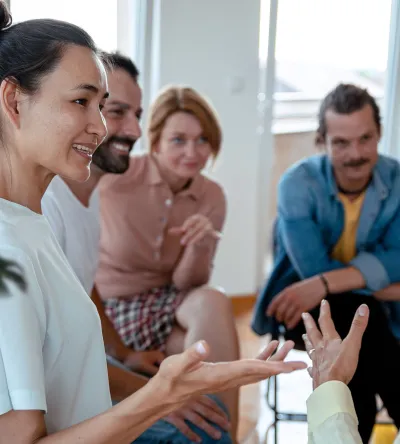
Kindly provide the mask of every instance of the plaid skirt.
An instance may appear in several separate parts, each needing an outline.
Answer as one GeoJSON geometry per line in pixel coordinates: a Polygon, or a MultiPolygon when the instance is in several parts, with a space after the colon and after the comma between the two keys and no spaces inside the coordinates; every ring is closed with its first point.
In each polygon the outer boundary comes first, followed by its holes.
{"type": "Polygon", "coordinates": [[[184,293],[180,292],[175,286],[166,286],[165,287],[155,288],[143,293],[137,294],[127,298],[113,298],[104,300],[105,312],[126,346],[138,351],[155,350],[159,350],[164,351],[167,340],[175,323],[175,314],[184,297],[184,293]]]}

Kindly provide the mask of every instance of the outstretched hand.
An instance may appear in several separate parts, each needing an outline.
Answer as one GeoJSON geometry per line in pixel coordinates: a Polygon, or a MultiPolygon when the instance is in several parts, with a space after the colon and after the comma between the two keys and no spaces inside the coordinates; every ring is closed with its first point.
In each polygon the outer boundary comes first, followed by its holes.
{"type": "Polygon", "coordinates": [[[303,319],[307,333],[303,337],[307,352],[312,361],[312,366],[309,370],[310,375],[313,379],[313,387],[314,389],[326,382],[335,380],[348,384],[353,377],[357,367],[362,338],[368,323],[369,311],[368,306],[364,304],[359,307],[354,317],[349,333],[343,341],[342,340],[336,330],[333,322],[331,316],[329,303],[325,300],[321,302],[320,315],[318,322],[320,328],[319,329],[310,314],[304,312],[303,319]]]}
{"type": "Polygon", "coordinates": [[[169,401],[179,404],[183,403],[194,396],[219,392],[258,382],[277,374],[286,373],[307,368],[306,363],[298,361],[284,361],[288,353],[293,347],[293,343],[288,342],[272,357],[278,345],[278,341],[272,341],[256,359],[244,359],[236,361],[216,363],[204,362],[209,353],[209,347],[205,341],[200,341],[181,354],[170,356],[162,362],[159,371],[153,379],[158,381],[161,387],[167,390],[167,394],[169,401]]]}

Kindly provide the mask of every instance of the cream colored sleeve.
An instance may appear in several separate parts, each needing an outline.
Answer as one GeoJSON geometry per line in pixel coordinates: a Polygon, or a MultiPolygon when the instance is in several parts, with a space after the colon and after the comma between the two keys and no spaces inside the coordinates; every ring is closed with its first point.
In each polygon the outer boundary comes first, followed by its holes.
{"type": "Polygon", "coordinates": [[[308,444],[362,444],[358,429],[358,421],[350,391],[346,385],[338,381],[332,381],[324,384],[317,388],[309,398],[307,402],[308,421],[309,429],[308,436],[308,444]]]}

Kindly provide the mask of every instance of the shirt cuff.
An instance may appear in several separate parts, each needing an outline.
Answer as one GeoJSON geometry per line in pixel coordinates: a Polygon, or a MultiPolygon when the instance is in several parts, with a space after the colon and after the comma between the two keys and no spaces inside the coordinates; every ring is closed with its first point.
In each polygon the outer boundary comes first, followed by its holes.
{"type": "Polygon", "coordinates": [[[10,392],[10,398],[12,405],[12,410],[40,410],[46,413],[47,411],[46,399],[44,394],[40,391],[28,390],[14,390],[10,392]]]}
{"type": "Polygon", "coordinates": [[[371,253],[365,252],[360,252],[355,258],[350,261],[349,265],[351,265],[359,270],[363,276],[367,287],[374,292],[382,289],[386,287],[391,283],[387,272],[384,266],[381,262],[376,256],[371,253]]]}
{"type": "Polygon", "coordinates": [[[350,390],[348,388],[344,383],[337,381],[331,381],[323,384],[316,389],[307,400],[307,412],[308,416],[309,432],[312,433],[323,423],[332,416],[339,413],[348,413],[354,418],[356,423],[358,424],[358,419],[355,410],[353,401],[350,390]]]}

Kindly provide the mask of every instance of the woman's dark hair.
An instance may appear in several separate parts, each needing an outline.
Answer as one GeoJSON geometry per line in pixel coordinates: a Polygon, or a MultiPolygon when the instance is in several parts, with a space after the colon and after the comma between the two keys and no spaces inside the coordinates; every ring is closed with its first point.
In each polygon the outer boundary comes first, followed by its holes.
{"type": "MultiPolygon", "coordinates": [[[[54,70],[60,61],[68,45],[76,45],[86,47],[97,53],[97,49],[91,37],[83,30],[77,26],[65,22],[47,19],[31,20],[12,25],[12,18],[3,0],[0,0],[0,83],[7,78],[17,83],[24,92],[33,94],[38,90],[42,78],[54,70]]],[[[0,294],[7,293],[7,281],[12,281],[23,290],[27,289],[21,268],[13,262],[0,258],[0,294]]]]}
{"type": "Polygon", "coordinates": [[[97,53],[97,49],[93,40],[84,30],[77,26],[66,22],[48,19],[31,20],[12,25],[12,18],[3,0],[0,0],[0,83],[7,78],[17,83],[24,92],[33,94],[38,90],[42,78],[53,71],[60,61],[68,45],[76,45],[86,47],[97,53]]]}
{"type": "Polygon", "coordinates": [[[350,114],[363,108],[367,105],[371,106],[375,123],[379,133],[381,129],[381,120],[380,111],[376,101],[369,93],[367,90],[352,84],[340,84],[332,90],[323,100],[320,107],[318,117],[318,126],[316,140],[316,144],[324,144],[327,130],[326,125],[326,111],[331,110],[339,114],[350,114]]]}

